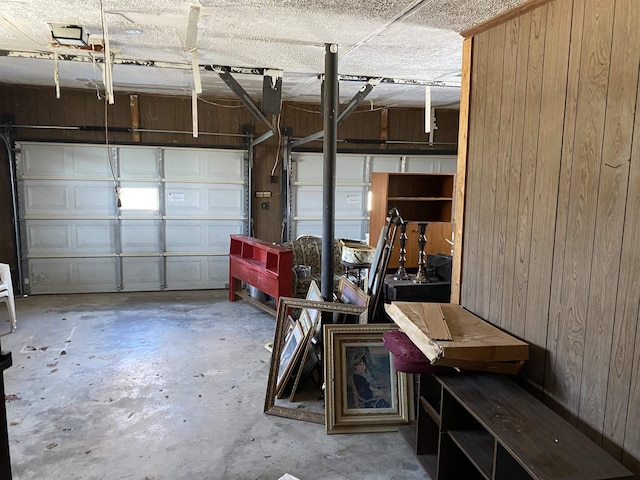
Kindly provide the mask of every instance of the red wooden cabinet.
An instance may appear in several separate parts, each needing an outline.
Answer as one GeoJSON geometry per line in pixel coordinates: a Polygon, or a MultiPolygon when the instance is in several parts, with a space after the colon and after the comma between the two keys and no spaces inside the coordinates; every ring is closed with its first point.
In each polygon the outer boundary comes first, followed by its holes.
{"type": "Polygon", "coordinates": [[[293,253],[291,249],[257,239],[249,236],[232,234],[230,238],[229,267],[229,301],[235,301],[237,297],[245,297],[239,294],[241,282],[247,283],[274,298],[277,303],[280,296],[292,297],[292,271],[293,253]]]}

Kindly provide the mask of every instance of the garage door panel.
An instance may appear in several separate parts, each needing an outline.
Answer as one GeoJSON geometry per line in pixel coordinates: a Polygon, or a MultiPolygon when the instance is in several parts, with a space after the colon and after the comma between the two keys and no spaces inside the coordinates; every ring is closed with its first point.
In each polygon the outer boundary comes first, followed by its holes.
{"type": "Polygon", "coordinates": [[[120,168],[120,178],[129,180],[139,178],[161,178],[160,166],[158,159],[159,149],[155,148],[134,148],[118,147],[118,156],[120,168]]]}
{"type": "Polygon", "coordinates": [[[102,182],[84,182],[72,181],[63,183],[58,181],[29,180],[23,183],[26,201],[25,207],[29,215],[114,215],[116,204],[115,190],[112,183],[102,182]]]}
{"type": "Polygon", "coordinates": [[[160,255],[159,257],[128,257],[122,258],[122,291],[153,291],[160,290],[163,282],[162,273],[162,265],[163,259],[160,255]]]}
{"type": "Polygon", "coordinates": [[[121,222],[121,248],[123,253],[144,253],[161,252],[162,248],[160,238],[160,220],[130,220],[128,219],[121,222]]]}
{"type": "MultiPolygon", "coordinates": [[[[363,203],[365,195],[365,191],[364,187],[359,187],[337,186],[335,189],[335,212],[336,220],[341,216],[357,216],[362,217],[363,213],[363,203]]],[[[298,189],[295,216],[300,217],[321,217],[323,209],[323,197],[322,186],[300,186],[298,189]]]]}
{"type": "Polygon", "coordinates": [[[246,233],[248,223],[247,170],[246,151],[172,148],[146,146],[111,146],[109,150],[101,145],[20,143],[17,162],[20,221],[23,227],[22,244],[26,293],[52,293],[138,291],[201,288],[225,288],[228,282],[229,235],[246,233]],[[120,189],[120,206],[107,156],[108,151],[112,153],[113,167],[120,189]]]}
{"type": "MultiPolygon", "coordinates": [[[[335,228],[334,237],[336,238],[359,239],[363,239],[362,228],[362,222],[358,220],[336,220],[334,228],[335,228]]],[[[302,235],[311,235],[322,236],[322,220],[299,220],[295,222],[295,228],[293,234],[293,238],[296,238],[302,235]]]]}
{"type": "Polygon", "coordinates": [[[295,181],[305,183],[316,183],[322,180],[323,172],[323,159],[322,155],[307,154],[301,155],[294,155],[296,163],[295,172],[295,181]]]}
{"type": "Polygon", "coordinates": [[[226,288],[228,281],[228,257],[224,256],[216,257],[205,256],[199,257],[183,257],[177,258],[167,257],[166,262],[167,288],[174,290],[189,289],[220,288],[226,288]]]}
{"type": "Polygon", "coordinates": [[[244,152],[217,150],[182,150],[166,149],[164,154],[165,164],[165,176],[169,179],[192,179],[200,181],[207,180],[214,182],[219,182],[223,180],[242,180],[244,176],[244,152]]]}
{"type": "Polygon", "coordinates": [[[63,254],[83,254],[108,253],[115,252],[115,225],[113,220],[68,220],[64,223],[51,220],[28,220],[26,224],[26,240],[30,254],[44,254],[48,253],[63,254]]]}
{"type": "Polygon", "coordinates": [[[365,170],[366,157],[362,155],[357,156],[349,155],[340,155],[336,161],[336,184],[345,183],[362,183],[365,170]]]}
{"type": "Polygon", "coordinates": [[[401,158],[398,156],[386,156],[382,155],[372,157],[371,164],[371,171],[376,172],[401,172],[401,158]]]}
{"type": "Polygon", "coordinates": [[[112,292],[116,290],[116,258],[50,258],[46,259],[29,259],[29,274],[31,293],[36,294],[59,293],[100,292],[112,292]]]}
{"type": "Polygon", "coordinates": [[[243,185],[215,185],[217,186],[194,184],[166,184],[166,208],[167,216],[220,216],[233,217],[242,216],[245,208],[245,190],[243,185]]]}
{"type": "Polygon", "coordinates": [[[228,253],[229,249],[229,238],[230,232],[240,234],[243,232],[244,226],[242,221],[224,222],[213,220],[168,220],[166,223],[166,237],[167,241],[166,250],[171,253],[192,253],[196,252],[209,253],[228,253]]]}
{"type": "Polygon", "coordinates": [[[456,173],[457,169],[457,159],[455,156],[447,155],[441,156],[431,156],[426,159],[423,157],[406,157],[406,171],[413,173],[456,173]]]}
{"type": "Polygon", "coordinates": [[[63,146],[59,144],[31,144],[23,151],[22,176],[50,176],[52,171],[58,176],[67,178],[106,177],[112,177],[107,148],[106,146],[87,146],[71,145],[63,146]]]}

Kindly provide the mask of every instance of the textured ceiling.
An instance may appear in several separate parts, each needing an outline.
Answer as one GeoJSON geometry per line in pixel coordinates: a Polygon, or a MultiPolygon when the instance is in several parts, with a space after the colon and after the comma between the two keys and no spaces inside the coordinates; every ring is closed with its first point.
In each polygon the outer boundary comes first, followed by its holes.
{"type": "MultiPolygon", "coordinates": [[[[255,101],[260,101],[263,69],[281,70],[283,81],[282,100],[319,102],[320,76],[324,70],[325,43],[338,44],[338,74],[353,77],[340,82],[340,101],[346,102],[361,88],[368,77],[385,78],[369,95],[366,101],[377,106],[424,106],[426,84],[431,86],[432,106],[455,106],[459,101],[462,40],[459,32],[518,4],[524,0],[310,0],[203,0],[199,2],[180,0],[46,0],[3,0],[0,4],[0,82],[54,86],[55,65],[54,56],[58,56],[58,77],[62,96],[65,88],[88,88],[103,91],[104,37],[106,32],[113,62],[113,86],[116,91],[189,95],[196,84],[192,68],[193,55],[201,67],[209,65],[254,69],[260,74],[237,71],[232,75],[255,101]],[[48,27],[53,23],[83,26],[90,32],[89,43],[97,46],[92,50],[57,46],[48,27]]],[[[200,68],[202,95],[233,98],[234,94],[215,72],[200,68]]]]}

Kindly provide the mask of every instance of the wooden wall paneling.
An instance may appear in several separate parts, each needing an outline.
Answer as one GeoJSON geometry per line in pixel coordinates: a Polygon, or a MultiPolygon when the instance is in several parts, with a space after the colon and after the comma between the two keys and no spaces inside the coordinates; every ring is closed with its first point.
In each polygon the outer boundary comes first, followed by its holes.
{"type": "Polygon", "coordinates": [[[534,194],[527,295],[525,315],[525,329],[524,336],[530,345],[529,360],[525,366],[525,373],[529,381],[534,383],[538,392],[542,391],[544,381],[548,319],[552,266],[552,249],[555,233],[555,223],[558,195],[558,186],[562,149],[563,116],[565,103],[570,41],[572,6],[572,1],[550,2],[546,7],[547,15],[540,122],[541,130],[538,136],[538,148],[534,194]]]}
{"type": "Polygon", "coordinates": [[[462,269],[464,273],[461,285],[461,304],[470,311],[475,312],[477,292],[477,279],[480,262],[479,239],[480,230],[479,219],[479,211],[481,196],[480,188],[482,176],[483,136],[486,125],[484,121],[486,94],[487,86],[486,82],[489,51],[489,38],[487,34],[481,34],[473,39],[471,92],[470,99],[468,156],[469,160],[466,167],[466,183],[463,248],[464,252],[462,269]]]}
{"type": "Polygon", "coordinates": [[[582,384],[585,366],[585,342],[588,310],[591,262],[593,253],[598,189],[603,136],[611,36],[604,40],[596,34],[602,28],[611,28],[612,13],[607,13],[598,2],[586,2],[584,17],[584,30],[590,34],[583,36],[577,113],[575,129],[574,160],[572,168],[565,261],[562,273],[562,297],[561,314],[562,328],[559,332],[559,347],[556,353],[563,371],[558,372],[564,393],[566,408],[574,420],[579,410],[582,384]]]}
{"type": "MultiPolygon", "coordinates": [[[[497,290],[493,282],[492,274],[493,270],[492,265],[495,239],[494,232],[494,222],[496,214],[497,175],[501,129],[500,120],[502,89],[503,54],[506,28],[504,23],[488,31],[488,48],[491,53],[488,58],[486,80],[487,93],[485,106],[481,182],[480,187],[481,193],[478,216],[480,234],[478,238],[478,259],[476,279],[476,297],[474,314],[493,322],[494,318],[489,318],[490,305],[492,292],[495,298],[497,290]]],[[[498,214],[502,213],[502,208],[498,214]]]]}
{"type": "Polygon", "coordinates": [[[569,228],[570,221],[569,210],[572,170],[575,157],[574,151],[575,147],[577,112],[579,99],[584,10],[584,0],[573,0],[573,8],[569,54],[569,64],[567,78],[561,163],[560,168],[555,236],[553,248],[553,262],[551,280],[551,296],[549,304],[549,317],[548,322],[546,371],[544,379],[544,389],[545,401],[557,410],[559,414],[566,416],[568,412],[564,409],[567,399],[562,381],[563,373],[563,362],[566,352],[562,351],[565,347],[563,343],[566,319],[563,315],[564,293],[563,275],[568,243],[573,234],[569,228]]]}
{"type": "Polygon", "coordinates": [[[436,127],[433,133],[433,142],[444,148],[455,148],[458,142],[458,136],[460,117],[460,110],[448,108],[440,109],[435,110],[436,121],[436,127]]]}
{"type": "Polygon", "coordinates": [[[515,86],[516,82],[519,29],[519,19],[517,18],[504,24],[504,37],[501,75],[501,91],[500,116],[497,130],[499,134],[497,141],[498,149],[496,153],[497,163],[496,172],[497,176],[494,215],[494,236],[491,266],[491,294],[488,317],[493,323],[504,329],[505,319],[511,317],[502,313],[505,277],[504,275],[507,239],[507,211],[509,203],[509,188],[511,183],[510,170],[510,165],[512,161],[512,147],[514,120],[515,86]]]}
{"type": "Polygon", "coordinates": [[[531,24],[527,74],[526,98],[525,103],[524,134],[522,142],[522,160],[520,178],[516,239],[516,251],[513,282],[514,286],[511,314],[515,323],[513,332],[524,339],[526,328],[526,313],[531,246],[534,193],[536,178],[536,168],[538,152],[538,138],[540,130],[540,116],[542,105],[542,91],[544,54],[547,14],[547,4],[531,12],[531,24]]]}
{"type": "Polygon", "coordinates": [[[512,8],[508,9],[500,14],[470,28],[462,32],[461,35],[467,38],[490,29],[496,25],[501,24],[515,18],[524,16],[528,12],[552,1],[553,0],[528,0],[512,8]]]}
{"type": "MultiPolygon", "coordinates": [[[[616,295],[613,317],[611,358],[605,363],[608,369],[603,436],[603,447],[618,459],[622,458],[622,447],[625,442],[625,424],[632,427],[628,434],[628,449],[636,459],[640,458],[640,438],[637,427],[640,423],[640,393],[637,386],[640,375],[637,364],[634,368],[634,340],[636,336],[638,321],[638,306],[640,302],[640,285],[637,281],[640,276],[640,220],[637,213],[640,209],[640,99],[638,88],[640,81],[638,75],[640,60],[640,31],[637,27],[637,20],[640,16],[640,2],[617,2],[615,8],[615,25],[612,55],[612,65],[608,108],[623,116],[614,120],[607,115],[603,161],[627,175],[626,208],[625,217],[618,233],[611,232],[611,240],[620,239],[622,243],[617,282],[617,290],[608,294],[609,304],[616,295]],[[636,383],[634,396],[629,403],[630,385],[632,377],[636,383]],[[611,162],[606,158],[610,155],[606,148],[612,143],[611,162]],[[636,97],[635,109],[629,108],[636,97]],[[618,126],[626,128],[618,133],[618,126]]],[[[635,470],[640,470],[637,459],[635,470]]]]}
{"type": "MultiPolygon", "coordinates": [[[[429,142],[429,134],[425,132],[425,112],[424,108],[419,109],[413,108],[401,109],[403,110],[391,109],[389,116],[390,123],[389,128],[389,140],[404,140],[412,142],[429,142]]],[[[402,148],[411,148],[411,145],[403,145],[402,148]]],[[[418,145],[414,146],[425,148],[427,145],[418,145]]]]}
{"type": "Polygon", "coordinates": [[[625,16],[630,13],[629,2],[617,2],[604,10],[611,15],[599,15],[597,36],[602,40],[599,54],[603,63],[609,57],[607,67],[608,81],[605,102],[604,138],[602,144],[593,255],[591,264],[588,311],[586,327],[585,348],[586,353],[581,392],[579,418],[587,427],[584,431],[599,443],[603,432],[615,311],[615,302],[620,266],[620,256],[624,224],[630,151],[634,124],[634,112],[640,43],[632,43],[633,34],[625,16]]]}
{"type": "Polygon", "coordinates": [[[463,40],[461,89],[459,129],[457,142],[458,146],[457,168],[455,189],[454,240],[452,267],[451,304],[461,304],[461,287],[463,256],[462,248],[464,232],[466,187],[467,179],[468,146],[469,136],[469,103],[470,99],[472,62],[473,38],[463,40]]]}
{"type": "Polygon", "coordinates": [[[521,321],[514,315],[512,309],[514,293],[514,277],[516,257],[516,246],[518,226],[518,211],[521,177],[523,150],[522,151],[524,131],[527,83],[527,68],[529,60],[529,48],[531,33],[531,14],[529,13],[513,20],[509,35],[518,45],[515,69],[516,75],[514,84],[508,87],[514,90],[514,114],[513,123],[510,131],[511,137],[511,153],[508,178],[508,197],[507,206],[503,213],[506,217],[506,234],[501,313],[502,320],[501,327],[514,334],[522,335],[521,321]]]}

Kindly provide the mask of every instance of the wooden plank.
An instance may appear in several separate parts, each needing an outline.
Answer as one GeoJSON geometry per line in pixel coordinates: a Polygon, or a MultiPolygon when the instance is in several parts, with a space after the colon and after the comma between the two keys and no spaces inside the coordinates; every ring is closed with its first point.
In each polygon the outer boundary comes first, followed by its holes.
{"type": "Polygon", "coordinates": [[[564,1],[548,4],[543,74],[542,95],[540,118],[541,131],[538,137],[538,150],[533,204],[530,253],[528,273],[528,284],[525,314],[525,327],[524,336],[530,344],[530,360],[525,366],[526,375],[541,391],[544,381],[548,315],[552,265],[553,258],[551,254],[555,232],[555,222],[558,194],[558,186],[562,149],[562,134],[571,25],[572,2],[564,1]]]}
{"type": "Polygon", "coordinates": [[[505,24],[504,41],[502,46],[503,52],[501,86],[501,96],[499,130],[496,173],[497,177],[494,212],[494,236],[490,277],[492,294],[490,300],[488,317],[494,325],[503,327],[504,319],[502,313],[503,296],[505,279],[504,274],[507,237],[507,215],[510,181],[510,171],[512,158],[512,141],[513,137],[516,73],[518,46],[519,19],[513,19],[505,24]]]}
{"type": "Polygon", "coordinates": [[[487,64],[486,87],[491,94],[486,95],[486,102],[484,120],[483,149],[481,159],[481,179],[480,186],[481,194],[478,215],[480,234],[478,238],[478,245],[479,259],[476,278],[476,298],[474,312],[482,318],[488,318],[491,295],[495,290],[492,284],[492,258],[494,239],[495,200],[497,186],[498,154],[501,133],[500,122],[503,58],[503,53],[506,29],[504,25],[498,25],[487,32],[489,43],[485,46],[490,52],[487,64]]]}
{"type": "MultiPolygon", "coordinates": [[[[580,407],[578,414],[586,432],[594,441],[601,442],[604,422],[615,313],[615,302],[620,266],[620,257],[625,215],[629,161],[634,122],[633,108],[629,108],[636,100],[639,55],[638,50],[639,44],[629,44],[628,39],[633,37],[625,16],[631,13],[625,6],[632,2],[614,2],[608,1],[598,9],[608,13],[598,15],[597,29],[592,30],[599,39],[598,56],[607,71],[601,75],[608,74],[608,82],[606,86],[604,136],[601,150],[597,209],[588,301],[588,315],[586,323],[584,372],[580,394],[580,407]]],[[[637,30],[637,25],[630,29],[637,30]]]]}
{"type": "MultiPolygon", "coordinates": [[[[139,100],[138,95],[129,95],[129,103],[131,115],[131,126],[134,130],[140,128],[139,107],[139,100]]],[[[140,142],[140,132],[133,131],[131,139],[134,142],[140,142]]]]}
{"type": "MultiPolygon", "coordinates": [[[[553,250],[553,262],[551,278],[551,292],[548,321],[546,370],[544,381],[544,389],[545,395],[558,405],[563,405],[565,400],[562,386],[559,382],[559,377],[562,367],[561,357],[557,353],[562,347],[560,341],[560,332],[564,324],[564,318],[562,318],[563,292],[563,276],[568,234],[571,176],[574,158],[575,128],[578,104],[581,57],[581,45],[583,33],[584,0],[573,0],[573,10],[567,79],[562,148],[562,155],[560,169],[556,218],[556,226],[553,250]]],[[[564,351],[559,353],[564,356],[564,351]]]]}
{"type": "MultiPolygon", "coordinates": [[[[640,80],[637,76],[634,80],[617,81],[608,88],[617,92],[621,99],[636,96],[635,109],[629,108],[634,102],[627,100],[626,106],[617,113],[626,117],[619,119],[621,125],[627,122],[634,122],[632,144],[625,146],[626,137],[621,137],[616,153],[619,161],[629,159],[626,207],[623,231],[620,235],[622,241],[616,292],[615,311],[613,318],[611,355],[608,361],[608,376],[603,434],[603,447],[618,459],[624,458],[625,463],[640,473],[640,434],[637,427],[640,423],[640,364],[638,360],[640,349],[640,337],[638,333],[638,306],[640,302],[640,244],[640,138],[640,97],[637,93],[640,80]]],[[[640,31],[637,27],[637,20],[640,16],[640,2],[616,2],[612,63],[612,67],[620,62],[625,62],[625,77],[632,74],[626,69],[638,71],[640,60],[640,31]]],[[[609,144],[609,134],[605,138],[605,144],[609,144]]],[[[623,165],[617,169],[626,170],[623,165]]],[[[632,132],[625,131],[625,136],[632,132]]]]}
{"type": "Polygon", "coordinates": [[[425,303],[418,302],[414,303],[407,303],[402,311],[410,320],[414,322],[423,333],[433,340],[452,340],[451,334],[444,319],[444,316],[440,305],[436,303],[425,303]]]}
{"type": "Polygon", "coordinates": [[[433,363],[442,357],[453,361],[458,360],[485,362],[509,362],[528,359],[528,345],[495,327],[458,305],[446,303],[439,304],[452,337],[452,341],[438,341],[429,337],[419,323],[412,320],[412,312],[416,307],[416,302],[394,302],[384,306],[391,319],[408,335],[412,341],[433,363]]]}
{"type": "Polygon", "coordinates": [[[518,331],[512,310],[514,291],[514,274],[516,258],[516,243],[518,228],[518,201],[520,193],[520,179],[522,167],[522,150],[524,130],[527,70],[529,51],[531,24],[532,20],[530,12],[518,19],[517,25],[514,21],[510,35],[511,42],[517,42],[516,76],[514,83],[511,87],[514,91],[514,112],[513,125],[511,131],[511,154],[508,179],[509,187],[507,206],[503,213],[506,217],[506,238],[502,292],[501,325],[505,330],[512,332],[518,331]]]}
{"type": "Polygon", "coordinates": [[[540,115],[542,103],[542,93],[544,54],[547,14],[547,9],[546,5],[531,12],[531,25],[529,49],[524,126],[524,135],[522,145],[522,162],[521,166],[517,220],[516,243],[513,283],[513,298],[511,313],[516,322],[512,332],[520,337],[524,336],[526,328],[526,309],[529,273],[529,264],[531,241],[534,193],[536,178],[536,168],[538,152],[538,138],[540,130],[540,115]]]}
{"type": "Polygon", "coordinates": [[[590,267],[592,259],[598,196],[593,194],[598,190],[608,75],[608,56],[600,53],[609,49],[596,33],[611,15],[596,1],[587,1],[584,10],[584,31],[590,33],[583,36],[579,82],[579,93],[575,124],[574,157],[570,182],[566,246],[562,274],[562,293],[560,311],[561,324],[558,333],[558,347],[556,353],[559,368],[555,373],[562,389],[564,405],[572,416],[578,414],[584,367],[586,326],[589,297],[590,267]]]}
{"type": "Polygon", "coordinates": [[[465,235],[463,245],[464,255],[463,260],[461,289],[462,299],[461,304],[473,311],[476,305],[477,274],[479,263],[479,208],[481,196],[480,181],[482,168],[481,164],[484,130],[486,126],[484,120],[486,93],[487,86],[486,81],[487,65],[489,52],[487,35],[481,35],[473,39],[473,67],[472,72],[469,123],[469,151],[467,165],[467,180],[465,198],[465,215],[464,220],[465,235]]]}
{"type": "Polygon", "coordinates": [[[469,103],[470,99],[473,39],[464,39],[463,46],[462,75],[461,82],[461,93],[459,121],[457,171],[456,180],[454,226],[454,250],[452,263],[451,303],[460,304],[461,296],[462,260],[463,256],[462,247],[464,236],[464,215],[466,199],[466,177],[468,152],[469,103]]]}

